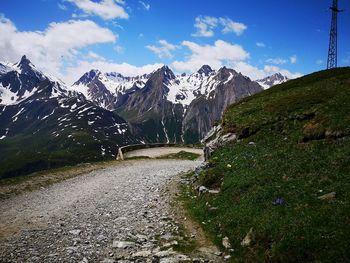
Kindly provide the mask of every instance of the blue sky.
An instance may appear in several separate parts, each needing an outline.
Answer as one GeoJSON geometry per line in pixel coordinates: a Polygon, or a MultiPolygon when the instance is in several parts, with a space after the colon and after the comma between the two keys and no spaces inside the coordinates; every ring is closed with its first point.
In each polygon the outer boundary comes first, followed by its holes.
{"type": "MultiPolygon", "coordinates": [[[[149,72],[166,63],[176,72],[193,72],[203,64],[210,64],[214,69],[224,65],[233,68],[254,79],[262,77],[279,71],[292,77],[326,68],[331,13],[329,9],[332,0],[220,0],[212,1],[178,0],[174,1],[152,0],[33,0],[29,1],[17,0],[0,0],[0,60],[16,63],[22,54],[27,54],[37,67],[64,80],[70,84],[86,71],[92,68],[97,68],[103,71],[118,71],[126,76],[149,72]]],[[[339,17],[338,66],[350,66],[350,35],[348,31],[350,27],[350,1],[339,0],[340,7],[346,10],[339,17]]]]}

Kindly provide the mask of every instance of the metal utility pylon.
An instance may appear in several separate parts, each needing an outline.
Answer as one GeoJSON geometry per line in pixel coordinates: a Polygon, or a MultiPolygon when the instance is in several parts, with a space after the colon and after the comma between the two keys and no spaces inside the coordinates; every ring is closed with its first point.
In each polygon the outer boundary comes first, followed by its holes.
{"type": "Polygon", "coordinates": [[[327,69],[336,68],[337,66],[337,19],[338,13],[342,11],[338,9],[338,0],[333,0],[333,5],[330,9],[332,10],[332,17],[330,33],[330,38],[328,56],[327,65],[327,69]]]}

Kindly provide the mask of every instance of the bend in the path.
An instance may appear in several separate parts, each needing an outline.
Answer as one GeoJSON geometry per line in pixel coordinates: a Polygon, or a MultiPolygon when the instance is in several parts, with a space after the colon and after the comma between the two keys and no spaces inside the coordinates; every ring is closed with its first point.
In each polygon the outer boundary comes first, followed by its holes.
{"type": "Polygon", "coordinates": [[[169,207],[169,195],[164,192],[165,186],[179,173],[194,169],[201,162],[195,161],[171,160],[140,160],[121,162],[114,166],[70,179],[40,190],[23,194],[0,202],[0,231],[8,235],[0,239],[0,261],[5,262],[77,262],[81,260],[88,262],[97,262],[103,259],[117,260],[122,259],[132,262],[144,259],[151,260],[160,255],[167,257],[175,257],[171,252],[167,254],[160,251],[162,242],[173,242],[176,238],[178,226],[171,221],[172,216],[169,207]],[[131,241],[125,248],[121,241],[131,241]],[[19,233],[13,236],[14,231],[19,233]]]}

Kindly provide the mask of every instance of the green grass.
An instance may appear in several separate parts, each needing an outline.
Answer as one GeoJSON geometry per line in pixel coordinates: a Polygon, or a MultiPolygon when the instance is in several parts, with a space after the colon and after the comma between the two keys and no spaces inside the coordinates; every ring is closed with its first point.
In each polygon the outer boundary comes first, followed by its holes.
{"type": "Polygon", "coordinates": [[[174,159],[191,160],[195,160],[201,156],[202,155],[190,152],[185,151],[181,151],[179,152],[170,154],[158,157],[157,159],[174,159]]]}
{"type": "Polygon", "coordinates": [[[148,156],[134,156],[132,157],[126,157],[125,160],[137,160],[148,159],[152,159],[148,156]]]}
{"type": "Polygon", "coordinates": [[[200,222],[204,222],[203,228],[219,247],[223,237],[228,236],[232,245],[232,262],[350,262],[350,135],[350,68],[342,68],[334,70],[319,72],[275,87],[230,106],[226,111],[222,121],[225,131],[238,133],[240,140],[226,145],[215,151],[210,161],[210,167],[200,175],[199,182],[210,188],[221,188],[219,195],[199,195],[193,190],[189,189],[191,198],[187,198],[187,206],[191,215],[200,222]],[[249,247],[242,247],[240,243],[251,227],[255,236],[249,247]],[[322,201],[317,197],[333,191],[337,193],[335,201],[322,201]],[[282,198],[289,204],[275,206],[271,203],[278,198],[282,198]]]}
{"type": "Polygon", "coordinates": [[[113,159],[112,155],[101,156],[101,144],[105,145],[115,145],[114,141],[101,140],[101,143],[96,141],[86,132],[74,133],[76,142],[64,135],[56,138],[45,133],[34,136],[30,135],[19,135],[0,142],[1,153],[0,151],[0,181],[6,178],[10,178],[30,174],[37,171],[48,170],[65,166],[69,166],[76,165],[80,163],[94,162],[113,159]]]}
{"type": "MultiPolygon", "coordinates": [[[[158,159],[174,159],[191,160],[195,160],[201,156],[200,154],[184,151],[179,151],[181,152],[173,153],[157,157],[155,158],[158,159]]],[[[126,160],[130,160],[147,159],[152,159],[151,157],[147,156],[136,156],[132,157],[126,157],[126,160]]],[[[179,146],[175,146],[173,147],[177,147],[179,146]]],[[[181,147],[183,147],[182,145],[181,147]]]]}

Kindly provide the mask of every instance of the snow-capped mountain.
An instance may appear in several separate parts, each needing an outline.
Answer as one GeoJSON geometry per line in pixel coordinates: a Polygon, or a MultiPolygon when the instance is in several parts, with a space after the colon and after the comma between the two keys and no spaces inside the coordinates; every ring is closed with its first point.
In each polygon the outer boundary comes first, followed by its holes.
{"type": "Polygon", "coordinates": [[[134,77],[125,77],[118,73],[113,72],[109,73],[103,73],[96,69],[90,71],[86,73],[76,82],[72,85],[71,89],[78,92],[84,94],[86,98],[93,102],[97,105],[106,109],[113,110],[115,107],[118,97],[124,95],[132,90],[138,89],[143,87],[147,81],[148,77],[149,76],[145,75],[134,77]]]}
{"type": "MultiPolygon", "coordinates": [[[[151,75],[155,74],[157,71],[145,75],[133,77],[125,77],[118,73],[103,73],[97,70],[92,70],[83,75],[78,81],[74,83],[70,89],[83,93],[86,97],[97,105],[112,110],[119,107],[123,104],[120,100],[134,92],[143,88],[149,79],[151,75]]],[[[174,104],[180,104],[186,108],[190,105],[193,100],[200,96],[205,96],[207,100],[214,94],[213,92],[222,81],[227,82],[240,74],[235,71],[228,68],[227,74],[222,76],[223,70],[215,71],[209,65],[204,65],[196,72],[189,75],[183,74],[175,76],[169,67],[165,66],[163,67],[166,80],[163,82],[167,90],[164,95],[168,100],[174,104]]]]}
{"type": "Polygon", "coordinates": [[[62,82],[46,76],[40,71],[24,56],[23,56],[19,62],[13,65],[0,63],[0,105],[15,105],[34,95],[37,97],[41,94],[42,96],[46,97],[73,96],[73,92],[69,91],[62,82]],[[50,87],[41,84],[45,81],[52,84],[50,87]]]}
{"type": "Polygon", "coordinates": [[[200,94],[192,101],[185,112],[182,126],[183,128],[183,137],[186,142],[196,142],[203,138],[205,135],[211,128],[215,121],[219,120],[227,107],[243,98],[260,92],[262,89],[260,85],[232,69],[223,67],[217,71],[211,73],[203,83],[200,90],[200,94]]]}
{"type": "Polygon", "coordinates": [[[184,75],[179,76],[168,86],[169,92],[167,95],[167,99],[175,104],[179,103],[185,106],[190,105],[193,100],[200,96],[204,96],[207,100],[213,98],[215,91],[219,84],[226,84],[235,77],[239,76],[239,73],[231,69],[224,67],[217,71],[211,69],[209,65],[203,65],[197,72],[192,74],[188,76],[183,74],[184,75]]]}
{"type": "Polygon", "coordinates": [[[262,79],[258,80],[255,81],[260,84],[264,89],[267,89],[275,85],[281,84],[289,80],[289,78],[285,76],[280,73],[276,73],[272,75],[262,79]]]}
{"type": "Polygon", "coordinates": [[[182,142],[191,143],[198,142],[210,129],[214,121],[219,119],[226,107],[244,97],[252,95],[263,90],[261,86],[257,83],[231,69],[224,67],[216,71],[205,65],[195,73],[188,76],[184,75],[176,76],[166,65],[149,75],[149,78],[144,87],[137,90],[130,95],[123,103],[118,105],[116,109],[126,120],[143,130],[145,135],[149,141],[158,142],[182,142]]]}
{"type": "Polygon", "coordinates": [[[24,55],[19,63],[12,65],[0,62],[0,167],[10,167],[4,172],[0,172],[0,177],[7,177],[44,168],[115,157],[117,146],[134,143],[159,142],[193,143],[198,142],[221,116],[226,107],[242,98],[262,91],[262,86],[230,68],[224,67],[215,71],[205,64],[196,72],[189,75],[184,74],[176,76],[169,67],[164,66],[149,74],[135,77],[127,77],[117,73],[103,73],[97,70],[92,70],[84,74],[71,88],[60,81],[48,76],[37,69],[24,55]]]}
{"type": "Polygon", "coordinates": [[[1,76],[14,69],[13,67],[14,66],[9,63],[4,62],[0,62],[0,76],[1,76]]]}
{"type": "Polygon", "coordinates": [[[0,85],[0,167],[8,167],[0,172],[0,177],[8,177],[45,168],[98,160],[115,157],[117,146],[133,143],[139,143],[141,139],[135,134],[131,134],[131,127],[125,120],[115,113],[97,106],[86,98],[83,94],[69,90],[63,83],[53,80],[37,70],[33,64],[24,56],[19,63],[13,65],[1,64],[0,85]]]}

